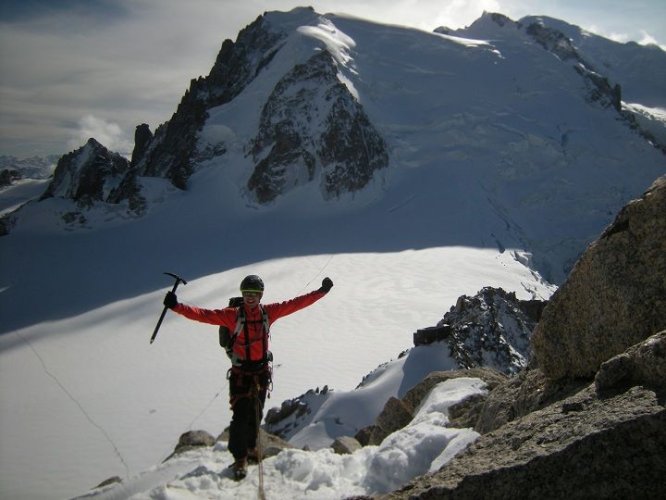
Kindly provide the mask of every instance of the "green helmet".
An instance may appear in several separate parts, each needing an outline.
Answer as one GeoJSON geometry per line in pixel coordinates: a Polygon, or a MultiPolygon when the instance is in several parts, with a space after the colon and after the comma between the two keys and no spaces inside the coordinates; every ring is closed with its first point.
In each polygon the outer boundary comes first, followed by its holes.
{"type": "Polygon", "coordinates": [[[250,275],[245,277],[242,281],[240,285],[240,292],[256,292],[263,293],[264,289],[264,284],[262,280],[259,276],[255,275],[250,275]]]}

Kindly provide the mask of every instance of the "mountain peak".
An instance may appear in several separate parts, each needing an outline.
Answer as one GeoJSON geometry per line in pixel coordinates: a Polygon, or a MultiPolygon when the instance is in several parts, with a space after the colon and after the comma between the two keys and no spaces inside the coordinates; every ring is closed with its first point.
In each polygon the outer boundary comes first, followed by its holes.
{"type": "Polygon", "coordinates": [[[98,201],[105,202],[112,198],[114,189],[118,186],[129,170],[129,162],[119,154],[111,152],[94,138],[90,138],[84,146],[62,157],[58,162],[55,170],[53,179],[47,188],[41,199],[52,197],[58,197],[69,198],[84,206],[89,206],[98,201]]]}

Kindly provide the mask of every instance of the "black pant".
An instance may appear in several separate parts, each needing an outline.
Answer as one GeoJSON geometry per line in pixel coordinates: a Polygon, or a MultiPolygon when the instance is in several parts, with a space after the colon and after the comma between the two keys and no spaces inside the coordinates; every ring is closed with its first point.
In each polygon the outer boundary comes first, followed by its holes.
{"type": "Polygon", "coordinates": [[[249,449],[256,447],[259,428],[263,415],[263,409],[271,377],[269,366],[265,365],[257,371],[245,371],[236,367],[232,368],[229,377],[229,384],[230,402],[232,409],[232,418],[229,431],[229,450],[236,460],[246,457],[249,449]]]}

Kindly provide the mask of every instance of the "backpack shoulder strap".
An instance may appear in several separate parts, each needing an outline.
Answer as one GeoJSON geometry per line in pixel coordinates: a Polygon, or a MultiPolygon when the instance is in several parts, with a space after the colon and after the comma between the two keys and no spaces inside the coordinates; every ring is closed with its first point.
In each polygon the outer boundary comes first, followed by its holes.
{"type": "Polygon", "coordinates": [[[245,315],[243,306],[239,306],[237,309],[237,319],[235,328],[231,338],[232,345],[238,335],[243,329],[245,325],[245,315]]]}
{"type": "MultiPolygon", "coordinates": [[[[243,306],[237,307],[237,322],[233,333],[230,337],[229,345],[229,349],[233,350],[233,346],[239,334],[244,331],[246,335],[246,341],[247,359],[250,359],[249,348],[250,350],[249,333],[247,330],[247,323],[243,306]]],[[[268,340],[270,329],[270,323],[268,315],[262,304],[259,305],[262,316],[262,321],[264,333],[262,341],[263,341],[263,349],[265,355],[268,350],[268,340]]]]}
{"type": "Polygon", "coordinates": [[[260,309],[262,314],[262,318],[264,329],[266,336],[268,336],[270,331],[270,325],[268,315],[264,307],[260,303],[260,309]]]}

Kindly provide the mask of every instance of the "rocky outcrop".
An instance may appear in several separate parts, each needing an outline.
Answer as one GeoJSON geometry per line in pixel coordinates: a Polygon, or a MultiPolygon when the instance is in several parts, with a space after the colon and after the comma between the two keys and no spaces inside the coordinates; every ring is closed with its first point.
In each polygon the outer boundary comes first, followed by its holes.
{"type": "Polygon", "coordinates": [[[573,396],[507,424],[493,432],[482,436],[462,454],[455,458],[437,473],[421,477],[402,489],[383,498],[390,499],[467,499],[486,498],[491,491],[493,498],[659,498],[666,486],[666,458],[661,451],[666,448],[666,411],[654,392],[639,386],[609,398],[599,398],[593,384],[573,396]]]}
{"type": "Polygon", "coordinates": [[[589,101],[596,102],[605,107],[612,106],[616,111],[621,112],[622,108],[621,88],[619,84],[612,85],[607,78],[597,72],[592,65],[581,57],[571,40],[558,30],[544,26],[543,22],[532,22],[525,29],[526,33],[545,49],[554,54],[563,61],[570,61],[574,63],[574,68],[583,79],[587,88],[589,101]]]}
{"type": "Polygon", "coordinates": [[[290,400],[286,400],[282,402],[280,407],[275,407],[268,410],[264,419],[264,426],[268,432],[282,438],[286,438],[296,431],[302,423],[312,412],[312,408],[317,408],[327,399],[329,392],[328,386],[324,386],[321,390],[318,388],[309,390],[304,394],[290,400]]]}
{"type": "Polygon", "coordinates": [[[319,168],[323,171],[321,189],[325,198],[359,190],[369,182],[374,172],[388,165],[388,155],[384,140],[371,123],[361,106],[337,77],[336,63],[330,53],[322,51],[311,57],[305,64],[297,65],[278,82],[263,108],[258,133],[251,145],[251,155],[257,163],[248,183],[248,188],[260,203],[269,202],[293,188],[314,181],[319,168]]]}
{"type": "Polygon", "coordinates": [[[362,447],[359,441],[354,438],[347,436],[343,436],[336,439],[331,446],[331,447],[336,454],[351,454],[353,453],[362,447]]]}
{"type": "Polygon", "coordinates": [[[451,355],[462,369],[485,366],[494,368],[507,373],[516,373],[527,365],[529,357],[529,339],[545,305],[545,301],[533,300],[517,300],[515,293],[508,293],[501,289],[486,287],[474,296],[461,296],[454,307],[447,312],[437,326],[419,330],[414,335],[414,345],[424,345],[437,341],[444,341],[448,343],[451,355]]]}
{"type": "Polygon", "coordinates": [[[134,141],[134,147],[131,159],[131,166],[134,167],[139,163],[144,156],[147,150],[149,144],[153,138],[153,134],[150,130],[149,125],[144,123],[145,124],[138,125],[135,130],[134,141]]]}
{"type": "Polygon", "coordinates": [[[18,180],[22,178],[21,172],[15,169],[8,168],[10,169],[4,169],[0,171],[0,188],[9,186],[18,180]]]}
{"type": "MultiPolygon", "coordinates": [[[[529,350],[529,338],[546,302],[538,300],[518,300],[514,293],[508,293],[501,289],[486,287],[473,297],[461,295],[457,302],[436,326],[418,330],[414,335],[414,346],[423,346],[437,342],[447,342],[449,354],[461,369],[445,372],[435,372],[426,377],[421,383],[407,392],[402,399],[390,398],[385,404],[383,409],[372,424],[359,430],[354,437],[364,445],[381,443],[386,436],[408,424],[414,418],[414,413],[428,393],[435,385],[450,378],[467,377],[482,378],[491,389],[506,379],[506,375],[516,373],[527,365],[529,350]]],[[[327,398],[328,388],[312,390],[296,398],[283,402],[280,407],[269,409],[264,420],[267,431],[284,438],[289,438],[303,426],[315,409],[320,407],[327,398]]],[[[475,427],[480,418],[484,398],[476,398],[450,410],[452,425],[463,427],[475,427]]],[[[497,412],[498,417],[502,414],[505,422],[515,417],[514,409],[506,408],[504,413],[497,412]]],[[[359,387],[363,387],[369,376],[365,376],[359,387]]]]}
{"type": "Polygon", "coordinates": [[[549,379],[593,377],[602,363],[623,352],[629,347],[666,327],[666,176],[658,179],[642,198],[627,205],[597,241],[593,243],[579,260],[566,281],[553,296],[545,309],[532,338],[537,363],[549,379]]]}
{"type": "Polygon", "coordinates": [[[40,200],[52,197],[60,197],[74,200],[79,207],[89,207],[98,202],[117,204],[127,200],[129,210],[135,213],[140,213],[146,205],[136,181],[135,172],[131,169],[128,161],[120,155],[112,152],[91,137],[84,146],[62,157],[58,162],[52,180],[45,191],[40,200]]]}
{"type": "Polygon", "coordinates": [[[111,196],[113,191],[120,183],[129,170],[129,162],[118,154],[110,151],[91,137],[84,146],[64,156],[59,160],[55,170],[53,179],[47,188],[41,199],[52,197],[60,197],[72,199],[83,206],[88,206],[97,201],[106,201],[111,196]]]}
{"type": "Polygon", "coordinates": [[[603,394],[621,390],[638,385],[650,388],[663,395],[666,391],[666,334],[666,330],[650,337],[645,341],[629,348],[626,352],[612,358],[602,364],[595,377],[595,385],[598,393],[603,394]]]}
{"type": "MultiPolygon", "coordinates": [[[[261,454],[263,458],[268,458],[278,454],[285,449],[291,449],[295,448],[291,444],[277,436],[274,435],[262,428],[259,431],[259,443],[261,450],[261,454]]],[[[216,441],[224,441],[228,442],[229,439],[228,428],[217,437],[216,441]]]]}
{"type": "Polygon", "coordinates": [[[584,63],[583,59],[579,55],[571,40],[558,30],[547,27],[541,22],[532,22],[525,28],[525,32],[529,35],[540,45],[545,49],[554,54],[563,61],[572,60],[578,63],[584,63]]]}
{"type": "MultiPolygon", "coordinates": [[[[417,410],[435,386],[448,380],[464,377],[479,378],[485,382],[489,392],[506,380],[506,376],[495,370],[487,368],[473,368],[475,369],[432,372],[422,381],[407,392],[402,399],[390,398],[372,425],[362,429],[356,434],[355,439],[364,445],[379,445],[389,434],[402,428],[411,422],[417,410]]],[[[467,399],[449,409],[451,427],[474,427],[485,398],[474,396],[467,399]]]]}

